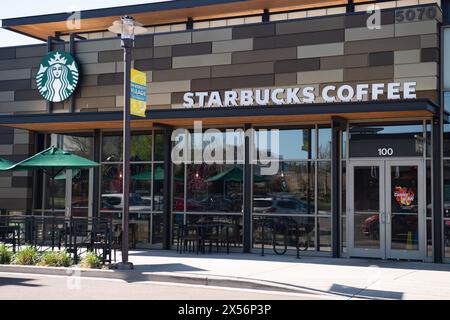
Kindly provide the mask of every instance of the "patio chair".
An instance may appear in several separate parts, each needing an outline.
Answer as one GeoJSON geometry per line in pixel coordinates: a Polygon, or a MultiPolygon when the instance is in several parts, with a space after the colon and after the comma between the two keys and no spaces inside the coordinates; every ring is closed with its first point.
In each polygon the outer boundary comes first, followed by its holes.
{"type": "Polygon", "coordinates": [[[198,254],[200,250],[204,253],[204,237],[202,237],[201,226],[185,225],[180,228],[180,231],[178,237],[179,248],[179,253],[187,252],[194,252],[194,251],[198,254]]]}

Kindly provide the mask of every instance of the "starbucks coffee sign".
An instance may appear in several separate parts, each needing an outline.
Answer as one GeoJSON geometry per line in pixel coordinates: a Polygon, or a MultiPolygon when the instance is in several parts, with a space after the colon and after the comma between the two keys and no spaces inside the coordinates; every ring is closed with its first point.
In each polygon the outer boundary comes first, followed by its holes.
{"type": "Polygon", "coordinates": [[[243,90],[233,90],[221,92],[217,91],[207,92],[188,92],[184,94],[183,101],[183,107],[187,108],[248,106],[285,105],[312,103],[322,102],[325,103],[348,102],[369,101],[377,101],[381,99],[393,100],[408,99],[415,99],[417,82],[409,82],[399,83],[395,82],[393,83],[380,83],[351,85],[345,84],[339,86],[331,85],[324,86],[319,92],[316,87],[310,86],[285,88],[265,89],[243,90]]]}
{"type": "Polygon", "coordinates": [[[42,96],[47,100],[53,102],[60,102],[65,100],[71,96],[77,85],[79,78],[79,72],[78,67],[73,57],[65,51],[52,51],[45,56],[41,61],[36,77],[37,87],[42,96]]]}

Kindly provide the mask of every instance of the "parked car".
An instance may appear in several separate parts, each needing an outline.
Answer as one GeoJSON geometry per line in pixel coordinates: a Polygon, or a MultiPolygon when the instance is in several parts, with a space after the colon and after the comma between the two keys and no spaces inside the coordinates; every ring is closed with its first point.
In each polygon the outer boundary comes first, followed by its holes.
{"type": "Polygon", "coordinates": [[[313,213],[313,210],[308,210],[308,206],[302,201],[298,199],[291,196],[278,196],[276,197],[254,198],[253,203],[253,212],[255,213],[268,214],[266,213],[291,214],[304,214],[313,213]]]}
{"type": "MultiPolygon", "coordinates": [[[[391,217],[392,233],[392,240],[402,242],[407,241],[408,233],[414,230],[418,231],[418,219],[417,215],[407,215],[395,214],[391,217]]],[[[362,230],[365,235],[371,239],[375,240],[379,240],[379,214],[374,214],[363,221],[362,226],[362,230]]]]}
{"type": "MultiPolygon", "coordinates": [[[[102,197],[102,210],[104,207],[108,208],[107,210],[123,210],[123,194],[104,194],[100,197],[102,197]]],[[[129,201],[129,210],[134,212],[139,211],[151,211],[151,201],[142,198],[140,195],[134,193],[130,194],[129,201]]]]}
{"type": "Polygon", "coordinates": [[[297,224],[300,228],[304,228],[304,229],[308,235],[314,228],[314,219],[312,219],[307,216],[296,217],[291,215],[297,215],[314,214],[313,208],[308,209],[308,205],[301,200],[289,195],[287,196],[276,196],[270,197],[254,198],[253,203],[253,212],[256,214],[276,214],[273,218],[273,226],[281,226],[285,223],[291,221],[293,225],[297,224]]]}
{"type": "MultiPolygon", "coordinates": [[[[205,211],[205,210],[204,206],[199,203],[193,201],[187,200],[186,203],[186,211],[193,212],[201,212],[205,211]]],[[[177,212],[181,212],[185,211],[184,208],[184,198],[178,197],[177,197],[173,199],[173,211],[177,212]]]]}

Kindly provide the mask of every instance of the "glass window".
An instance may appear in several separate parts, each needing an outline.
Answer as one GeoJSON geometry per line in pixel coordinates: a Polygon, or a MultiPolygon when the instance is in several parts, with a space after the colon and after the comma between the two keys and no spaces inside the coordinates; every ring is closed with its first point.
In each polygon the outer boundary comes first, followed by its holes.
{"type": "Polygon", "coordinates": [[[111,165],[107,164],[101,166],[102,179],[101,180],[101,211],[121,211],[122,207],[122,165],[111,165]]]}
{"type": "Polygon", "coordinates": [[[427,239],[427,256],[431,257],[433,254],[433,242],[432,225],[432,221],[431,219],[427,219],[426,221],[427,227],[426,235],[427,239]]]}
{"type": "MultiPolygon", "coordinates": [[[[147,134],[134,134],[131,136],[130,153],[130,161],[152,161],[151,151],[152,153],[152,137],[151,133],[147,134]]],[[[102,142],[102,162],[121,162],[123,159],[123,153],[122,149],[123,145],[123,140],[122,136],[116,135],[104,135],[102,142]]]]}
{"type": "Polygon", "coordinates": [[[164,135],[160,133],[155,133],[155,138],[154,153],[155,151],[154,160],[157,161],[163,161],[164,159],[164,135]]]}
{"type": "Polygon", "coordinates": [[[143,164],[131,164],[130,167],[130,211],[151,211],[151,165],[149,164],[141,165],[143,164]]]}
{"type": "Polygon", "coordinates": [[[140,135],[132,135],[131,140],[130,161],[152,161],[152,136],[150,132],[150,134],[140,135]]]}
{"type": "Polygon", "coordinates": [[[89,210],[89,169],[82,169],[80,170],[72,170],[72,216],[81,217],[87,217],[89,210]]]}
{"type": "Polygon", "coordinates": [[[186,214],[186,224],[203,224],[201,225],[210,224],[212,225],[217,224],[223,224],[226,226],[217,227],[213,227],[205,228],[204,231],[206,234],[212,238],[216,238],[218,236],[219,239],[223,238],[224,240],[228,232],[228,238],[230,242],[231,247],[237,247],[241,246],[243,237],[243,220],[242,215],[229,215],[199,214],[186,214]]]}
{"type": "Polygon", "coordinates": [[[57,212],[63,210],[62,215],[65,215],[64,211],[66,206],[65,201],[66,186],[65,171],[56,176],[54,180],[54,184],[52,184],[52,179],[48,175],[44,174],[45,184],[46,188],[45,189],[45,209],[51,211],[53,202],[54,200],[54,208],[57,212]]]}
{"type": "Polygon", "coordinates": [[[319,217],[318,220],[317,230],[318,236],[318,241],[317,248],[318,246],[318,251],[327,252],[331,252],[332,244],[332,233],[331,218],[325,217],[319,217]]]}
{"type": "MultiPolygon", "coordinates": [[[[54,201],[55,214],[61,216],[65,215],[66,207],[71,207],[72,216],[84,217],[88,215],[89,205],[89,169],[70,170],[64,170],[60,172],[56,168],[55,175],[54,187],[52,187],[52,181],[47,174],[43,174],[42,179],[45,179],[44,202],[44,206],[47,211],[46,214],[51,214],[52,208],[52,197],[54,201]],[[71,203],[65,203],[71,200],[66,198],[66,182],[68,177],[72,177],[72,188],[71,203]]],[[[73,154],[89,159],[93,159],[93,138],[91,134],[50,134],[50,145],[58,147],[73,154]]],[[[41,198],[38,191],[35,195],[39,196],[36,204],[38,209],[42,208],[41,198]]],[[[41,183],[44,181],[39,178],[41,183]]]]}
{"type": "Polygon", "coordinates": [[[163,211],[163,197],[164,179],[165,175],[164,168],[163,164],[154,164],[154,171],[152,176],[153,180],[153,210],[158,212],[163,211]]]}
{"type": "Polygon", "coordinates": [[[444,170],[443,174],[444,178],[443,186],[444,188],[443,192],[444,204],[444,218],[450,218],[450,160],[444,160],[444,167],[443,165],[444,170]]]}
{"type": "Polygon", "coordinates": [[[253,210],[254,214],[279,214],[283,215],[300,214],[314,214],[314,201],[315,197],[314,192],[314,180],[315,171],[314,162],[286,162],[280,163],[280,168],[276,175],[270,176],[265,176],[260,174],[261,166],[254,166],[253,187],[253,210]]]}
{"type": "MultiPolygon", "coordinates": [[[[276,135],[272,134],[270,130],[256,130],[255,137],[255,143],[257,147],[257,152],[268,152],[270,157],[276,157],[280,160],[292,160],[311,159],[315,157],[315,129],[309,128],[304,129],[287,129],[279,130],[279,139],[276,139],[276,135]]],[[[323,137],[325,138],[326,134],[325,131],[323,137]]]]}
{"type": "Polygon", "coordinates": [[[443,63],[444,67],[443,73],[444,71],[444,88],[446,89],[450,89],[450,54],[449,56],[450,50],[450,28],[445,28],[443,32],[444,49],[444,53],[443,57],[444,59],[443,63]]]}
{"type": "Polygon", "coordinates": [[[118,162],[122,161],[123,156],[122,151],[123,141],[122,136],[105,136],[104,134],[102,141],[102,161],[107,162],[118,162]]]}
{"type": "Polygon", "coordinates": [[[318,214],[331,214],[331,161],[319,161],[317,166],[318,170],[317,187],[317,194],[318,192],[317,198],[318,214]]]}
{"type": "Polygon", "coordinates": [[[319,128],[318,133],[318,158],[321,159],[331,159],[331,129],[329,128],[319,128]]]}
{"type": "Polygon", "coordinates": [[[61,145],[64,150],[77,155],[84,158],[90,159],[94,159],[94,141],[92,136],[80,135],[59,135],[52,134],[51,140],[53,145],[61,145]],[[56,143],[55,139],[61,139],[62,143],[56,143]]]}
{"type": "Polygon", "coordinates": [[[426,157],[431,158],[432,154],[432,127],[430,123],[428,122],[427,121],[426,128],[426,157]]]}
{"type": "Polygon", "coordinates": [[[450,124],[446,124],[444,125],[443,142],[443,156],[446,157],[450,157],[450,124]]]}
{"type": "Polygon", "coordinates": [[[347,140],[348,142],[347,136],[347,132],[346,130],[342,132],[342,153],[341,155],[342,159],[346,159],[347,155],[347,140]]]}
{"type": "Polygon", "coordinates": [[[173,205],[172,210],[175,212],[183,212],[185,211],[184,204],[184,192],[185,182],[184,184],[185,176],[185,165],[174,165],[173,168],[173,205]]]}
{"type": "MultiPolygon", "coordinates": [[[[426,192],[426,216],[429,218],[433,217],[432,216],[432,181],[431,174],[432,176],[431,167],[431,161],[427,159],[426,164],[426,186],[425,184],[426,192]]],[[[450,171],[449,173],[449,178],[450,176],[450,171]]]]}
{"type": "MultiPolygon", "coordinates": [[[[450,92],[446,91],[445,93],[444,91],[444,107],[447,112],[449,112],[450,110],[450,92]]],[[[446,72],[450,71],[449,68],[450,68],[448,65],[445,71],[446,73],[445,79],[446,78],[449,83],[450,81],[450,75],[446,72]]],[[[446,59],[448,59],[448,55],[449,51],[447,51],[447,54],[446,59]]],[[[450,87],[446,87],[447,90],[450,89],[450,87]]]]}
{"type": "Polygon", "coordinates": [[[253,215],[253,247],[256,249],[261,249],[263,243],[267,254],[273,253],[272,249],[275,241],[276,248],[279,252],[283,252],[285,244],[287,244],[287,250],[296,250],[296,244],[298,243],[301,251],[315,251],[315,218],[306,216],[273,216],[253,215]]]}
{"type": "Polygon", "coordinates": [[[346,161],[342,161],[341,165],[342,165],[341,185],[341,215],[344,216],[346,215],[346,205],[347,201],[346,197],[347,193],[347,183],[346,178],[347,180],[347,175],[346,171],[347,171],[346,165],[346,161]]]}
{"type": "Polygon", "coordinates": [[[350,129],[349,145],[350,147],[350,157],[413,157],[423,156],[425,145],[423,135],[424,128],[421,123],[416,125],[393,125],[389,126],[371,125],[353,125],[350,129]]]}
{"type": "MultiPolygon", "coordinates": [[[[210,131],[206,131],[203,133],[194,132],[190,133],[191,155],[191,161],[196,163],[209,161],[210,162],[223,162],[227,164],[239,163],[243,163],[244,157],[244,132],[240,129],[230,129],[219,133],[210,131]]],[[[182,138],[176,141],[182,146],[190,141],[187,141],[187,137],[183,133],[182,138]]],[[[180,152],[180,156],[184,156],[182,152],[180,152]]]]}
{"type": "Polygon", "coordinates": [[[210,165],[203,164],[199,165],[187,165],[187,201],[186,208],[188,212],[234,212],[232,213],[242,212],[242,207],[243,169],[241,165],[210,165]]]}
{"type": "Polygon", "coordinates": [[[445,253],[445,257],[448,258],[450,257],[450,220],[444,220],[444,237],[445,253]]]}

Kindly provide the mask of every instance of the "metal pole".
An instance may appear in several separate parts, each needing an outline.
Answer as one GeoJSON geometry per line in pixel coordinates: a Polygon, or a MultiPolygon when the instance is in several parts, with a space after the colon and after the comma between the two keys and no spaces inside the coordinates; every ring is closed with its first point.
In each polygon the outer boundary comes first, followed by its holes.
{"type": "Polygon", "coordinates": [[[341,225],[340,204],[341,200],[341,186],[340,173],[341,151],[340,137],[341,133],[341,123],[343,122],[338,119],[333,119],[332,122],[331,165],[332,193],[331,197],[332,207],[332,256],[339,259],[341,251],[341,243],[340,239],[341,225]]]}
{"type": "MultiPolygon", "coordinates": [[[[250,155],[250,150],[254,147],[250,145],[251,141],[249,137],[246,134],[245,139],[245,148],[244,177],[243,188],[244,192],[243,199],[244,204],[243,207],[243,228],[244,232],[243,237],[243,249],[244,253],[250,253],[253,245],[252,240],[252,214],[251,210],[252,200],[252,165],[250,155]]],[[[251,128],[251,124],[245,124],[244,127],[245,132],[251,128]]]]}
{"type": "Polygon", "coordinates": [[[52,216],[56,215],[55,214],[55,203],[54,199],[55,183],[54,178],[55,173],[54,172],[54,168],[52,168],[51,172],[51,185],[52,203],[52,216]]]}
{"type": "Polygon", "coordinates": [[[122,172],[123,180],[123,203],[122,226],[122,263],[127,264],[128,262],[129,238],[129,188],[130,166],[130,110],[130,99],[131,91],[130,93],[131,61],[131,49],[133,45],[133,39],[122,39],[122,46],[124,50],[124,103],[123,126],[123,168],[122,172]]]}

